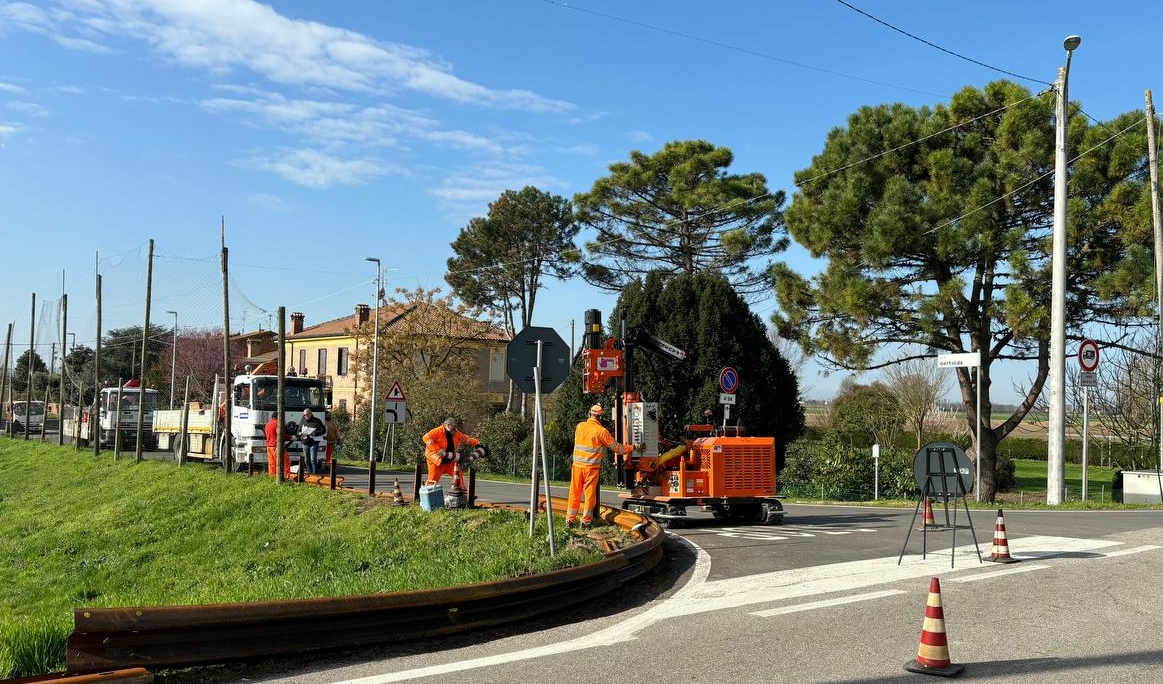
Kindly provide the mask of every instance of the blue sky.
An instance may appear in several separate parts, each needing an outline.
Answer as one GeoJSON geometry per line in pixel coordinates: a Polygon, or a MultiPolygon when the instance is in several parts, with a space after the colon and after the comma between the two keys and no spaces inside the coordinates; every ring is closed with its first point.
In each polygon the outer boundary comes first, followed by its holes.
{"type": "MultiPolygon", "coordinates": [[[[635,149],[651,153],[670,140],[702,138],[735,151],[734,173],[765,173],[770,187],[795,193],[790,178],[821,150],[826,133],[861,105],[900,101],[914,106],[944,102],[965,85],[981,86],[1004,75],[896,32],[835,0],[796,1],[576,0],[275,1],[229,0],[0,0],[0,205],[5,223],[0,324],[13,322],[17,353],[28,347],[32,292],[41,304],[69,292],[69,329],[90,346],[95,332],[94,272],[103,274],[103,330],[142,324],[148,240],[155,240],[152,321],[184,328],[221,326],[220,221],[230,252],[232,327],[267,327],[278,306],[305,313],[308,325],[352,313],[355,303],[371,301],[375,268],[365,257],[382,258],[388,288],[442,287],[450,241],[502,191],[532,185],[570,199],[635,149]]],[[[1037,93],[1064,62],[1063,37],[1076,33],[1084,38],[1071,63],[1070,96],[1097,120],[1141,107],[1158,69],[1157,32],[1163,12],[1156,2],[942,2],[859,0],[849,4],[947,50],[1023,77],[1019,82],[1037,93]]],[[[588,307],[609,313],[615,297],[579,283],[550,282],[538,301],[534,324],[555,328],[566,341],[588,307]]],[[[808,397],[829,398],[844,374],[822,375],[810,364],[802,377],[808,397]]],[[[795,246],[785,258],[806,274],[820,267],[795,246]]],[[[52,323],[42,323],[37,352],[47,359],[52,323]]],[[[1013,400],[1005,381],[994,380],[995,401],[1013,400]]],[[[754,307],[766,319],[775,305],[767,299],[754,307]]]]}

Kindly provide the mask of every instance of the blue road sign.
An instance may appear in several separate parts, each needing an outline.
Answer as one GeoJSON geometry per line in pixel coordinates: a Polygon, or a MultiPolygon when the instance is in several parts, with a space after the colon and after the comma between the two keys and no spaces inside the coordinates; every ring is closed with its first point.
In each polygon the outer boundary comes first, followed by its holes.
{"type": "Polygon", "coordinates": [[[721,370],[719,378],[720,386],[723,392],[730,394],[735,392],[738,388],[739,384],[739,376],[737,371],[732,367],[726,367],[721,370]]]}

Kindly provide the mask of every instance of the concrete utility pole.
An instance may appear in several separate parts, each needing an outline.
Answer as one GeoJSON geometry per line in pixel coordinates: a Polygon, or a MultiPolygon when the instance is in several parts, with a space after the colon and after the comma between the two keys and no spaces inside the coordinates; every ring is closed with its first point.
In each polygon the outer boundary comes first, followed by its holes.
{"type": "Polygon", "coordinates": [[[27,365],[28,369],[25,401],[24,440],[29,439],[31,405],[34,365],[33,360],[35,353],[36,297],[36,293],[32,293],[31,319],[30,326],[30,338],[29,351],[27,357],[27,365]]]}
{"type": "Polygon", "coordinates": [[[63,429],[66,394],[66,363],[67,355],[65,349],[65,342],[68,336],[67,330],[68,308],[67,293],[62,293],[61,308],[61,318],[62,322],[61,333],[61,347],[62,359],[61,372],[59,380],[58,403],[58,446],[63,446],[64,429],[63,429]]]}
{"type": "Polygon", "coordinates": [[[1061,504],[1064,498],[1065,472],[1065,366],[1067,211],[1067,155],[1069,110],[1068,95],[1068,80],[1071,54],[1081,43],[1081,37],[1071,35],[1062,44],[1067,51],[1065,67],[1059,67],[1056,85],[1056,138],[1054,216],[1052,251],[1052,287],[1049,385],[1050,389],[1049,422],[1047,469],[1047,505],[1061,504]]]}
{"type": "Polygon", "coordinates": [[[369,405],[370,416],[369,443],[369,474],[368,495],[374,495],[375,489],[375,476],[376,462],[375,453],[376,431],[376,421],[378,402],[378,347],[380,296],[382,273],[381,262],[379,258],[367,257],[367,261],[376,263],[377,272],[374,301],[375,313],[372,344],[373,348],[372,382],[369,405]]]}

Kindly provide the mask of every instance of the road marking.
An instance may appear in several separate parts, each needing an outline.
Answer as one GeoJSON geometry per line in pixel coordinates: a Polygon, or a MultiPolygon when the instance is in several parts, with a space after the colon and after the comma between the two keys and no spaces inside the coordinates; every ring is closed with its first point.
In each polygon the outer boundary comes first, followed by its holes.
{"type": "Polygon", "coordinates": [[[1117,551],[1112,551],[1102,554],[1102,558],[1113,558],[1116,556],[1125,556],[1132,553],[1141,553],[1145,551],[1152,551],[1161,547],[1156,546],[1152,546],[1137,546],[1132,549],[1120,549],[1117,551]]]}
{"type": "Polygon", "coordinates": [[[812,538],[818,535],[844,535],[863,532],[876,532],[876,529],[868,528],[841,528],[822,526],[815,527],[809,526],[780,525],[775,527],[766,528],[754,527],[725,527],[716,532],[717,535],[732,538],[747,539],[767,541],[780,541],[792,538],[812,538]]]}
{"type": "Polygon", "coordinates": [[[907,593],[903,590],[885,590],[881,591],[842,597],[834,599],[818,601],[753,612],[750,614],[760,617],[769,617],[846,604],[907,593]]]}
{"type": "Polygon", "coordinates": [[[952,578],[951,581],[964,583],[987,579],[992,579],[996,577],[1047,568],[1049,566],[1037,564],[1029,564],[1004,569],[975,574],[964,577],[952,578]]]}
{"type": "MultiPolygon", "coordinates": [[[[629,617],[601,630],[567,641],[518,651],[348,680],[335,684],[384,684],[455,673],[612,645],[636,639],[639,633],[664,620],[705,612],[730,609],[752,604],[778,602],[800,597],[856,590],[903,580],[964,572],[967,567],[949,568],[949,552],[928,553],[925,560],[916,555],[907,556],[898,564],[897,556],[781,571],[711,582],[707,581],[711,563],[709,555],[687,538],[671,535],[676,542],[693,548],[697,555],[691,577],[676,593],[639,614],[629,617]]],[[[1022,543],[1028,553],[1046,556],[1075,552],[1090,552],[1122,544],[1114,541],[1043,536],[1022,537],[1022,543]]],[[[970,545],[954,550],[967,557],[974,547],[970,545]]]]}

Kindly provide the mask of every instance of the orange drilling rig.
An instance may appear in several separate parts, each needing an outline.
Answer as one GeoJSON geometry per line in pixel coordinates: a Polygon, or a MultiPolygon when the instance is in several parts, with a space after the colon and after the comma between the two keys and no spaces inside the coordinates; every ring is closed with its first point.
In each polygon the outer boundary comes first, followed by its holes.
{"type": "Polygon", "coordinates": [[[618,391],[614,435],[619,442],[639,445],[629,458],[616,454],[618,485],[624,489],[622,507],[654,518],[666,526],[687,520],[687,506],[699,506],[719,519],[747,521],[762,524],[782,524],[784,511],[781,501],[775,496],[776,482],[775,438],[746,436],[738,426],[687,425],[682,440],[660,439],[657,403],[644,402],[634,386],[633,357],[635,349],[640,347],[673,361],[682,361],[686,352],[640,329],[626,334],[622,339],[610,338],[603,341],[600,310],[586,310],[582,356],[584,364],[583,392],[602,393],[613,383],[618,391]]]}

